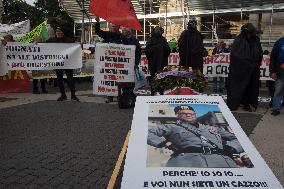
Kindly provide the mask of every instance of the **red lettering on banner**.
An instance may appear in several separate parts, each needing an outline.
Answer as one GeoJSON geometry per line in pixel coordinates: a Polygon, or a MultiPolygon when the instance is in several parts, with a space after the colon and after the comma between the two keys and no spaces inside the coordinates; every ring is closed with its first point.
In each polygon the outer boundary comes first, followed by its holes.
{"type": "Polygon", "coordinates": [[[123,68],[126,66],[124,64],[118,63],[105,63],[105,67],[108,68],[123,68]]]}
{"type": "Polygon", "coordinates": [[[126,56],[126,55],[125,51],[118,51],[106,50],[105,53],[105,55],[121,56],[126,56]]]}
{"type": "Polygon", "coordinates": [[[211,64],[214,63],[214,56],[208,56],[207,60],[207,64],[211,64]]]}
{"type": "Polygon", "coordinates": [[[142,56],[141,59],[141,65],[143,66],[148,65],[148,61],[146,57],[147,56],[142,56]]]}
{"type": "Polygon", "coordinates": [[[113,65],[115,66],[113,67],[118,68],[124,68],[126,66],[123,64],[118,63],[113,65]]]}
{"type": "Polygon", "coordinates": [[[101,86],[98,86],[98,92],[105,92],[106,90],[106,88],[101,86]]]}
{"type": "Polygon", "coordinates": [[[263,60],[262,65],[264,65],[268,66],[270,63],[270,57],[268,56],[264,57],[263,56],[263,60]]]}
{"type": "Polygon", "coordinates": [[[179,55],[177,54],[173,54],[173,53],[169,55],[168,59],[169,65],[178,65],[179,63],[179,55]]]}
{"type": "Polygon", "coordinates": [[[29,83],[28,76],[26,71],[17,70],[13,71],[9,70],[7,74],[5,76],[1,76],[0,79],[0,93],[19,92],[28,92],[29,90],[29,83]]]}
{"type": "Polygon", "coordinates": [[[219,55],[214,55],[213,58],[213,63],[219,63],[219,55]]]}
{"type": "Polygon", "coordinates": [[[220,63],[226,63],[225,59],[225,55],[221,54],[219,55],[220,57],[220,63]]]}

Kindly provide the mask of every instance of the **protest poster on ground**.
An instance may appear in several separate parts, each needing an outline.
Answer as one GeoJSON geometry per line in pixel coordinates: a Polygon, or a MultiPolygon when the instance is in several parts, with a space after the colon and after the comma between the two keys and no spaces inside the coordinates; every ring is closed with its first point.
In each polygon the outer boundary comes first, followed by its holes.
{"type": "Polygon", "coordinates": [[[82,67],[82,54],[80,44],[72,43],[36,43],[38,44],[32,43],[23,43],[14,42],[6,44],[5,49],[6,47],[7,61],[10,70],[43,70],[66,69],[76,69],[82,67]]]}
{"type": "Polygon", "coordinates": [[[189,95],[183,96],[156,96],[152,97],[138,96],[136,102],[126,157],[122,181],[121,185],[121,189],[126,189],[133,188],[138,189],[155,188],[159,189],[176,188],[195,188],[206,189],[210,188],[235,189],[255,188],[282,189],[281,185],[244,132],[226,105],[222,97],[213,96],[189,95]]]}
{"type": "Polygon", "coordinates": [[[135,45],[127,45],[108,43],[96,43],[95,56],[94,76],[93,89],[93,93],[99,95],[118,96],[118,82],[134,82],[134,73],[135,49],[135,45]]]}
{"type": "Polygon", "coordinates": [[[19,38],[23,36],[30,31],[30,20],[26,20],[21,22],[9,25],[10,24],[0,24],[0,37],[2,37],[8,34],[10,34],[15,38],[19,38]]]}
{"type": "Polygon", "coordinates": [[[0,93],[4,93],[19,92],[29,92],[29,88],[30,82],[29,84],[29,79],[28,75],[26,71],[17,70],[15,71],[11,71],[9,70],[7,74],[4,76],[0,76],[0,93]]]}

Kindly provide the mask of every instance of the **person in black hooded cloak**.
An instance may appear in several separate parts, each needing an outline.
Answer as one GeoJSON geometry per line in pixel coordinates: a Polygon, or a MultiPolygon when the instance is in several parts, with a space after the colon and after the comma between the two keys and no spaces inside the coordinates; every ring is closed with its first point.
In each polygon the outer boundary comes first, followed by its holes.
{"type": "Polygon", "coordinates": [[[151,95],[154,95],[156,91],[153,89],[152,84],[153,81],[156,73],[163,70],[164,67],[168,65],[168,57],[170,54],[170,48],[165,37],[162,36],[163,32],[164,34],[164,30],[161,26],[156,26],[153,30],[150,37],[147,41],[145,49],[145,53],[148,60],[148,65],[150,72],[150,79],[149,77],[151,88],[151,95]]]}
{"type": "Polygon", "coordinates": [[[241,33],[237,36],[232,45],[230,57],[230,61],[228,78],[227,93],[227,104],[231,111],[237,110],[240,104],[244,104],[244,110],[249,111],[256,111],[258,104],[259,87],[260,69],[262,58],[262,54],[263,54],[261,45],[260,40],[257,36],[257,30],[251,23],[247,23],[241,27],[241,33]]]}
{"type": "Polygon", "coordinates": [[[187,29],[182,32],[178,40],[178,48],[180,60],[180,66],[191,67],[194,69],[199,69],[202,74],[203,70],[203,58],[204,48],[203,41],[201,33],[197,30],[197,22],[195,17],[192,17],[190,21],[188,22],[187,29]]]}

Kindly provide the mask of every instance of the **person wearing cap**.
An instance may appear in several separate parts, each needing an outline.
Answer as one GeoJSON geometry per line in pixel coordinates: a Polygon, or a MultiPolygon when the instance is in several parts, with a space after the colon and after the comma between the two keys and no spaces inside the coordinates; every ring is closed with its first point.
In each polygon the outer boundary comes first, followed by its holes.
{"type": "MultiPolygon", "coordinates": [[[[164,33],[164,29],[160,26],[156,26],[153,30],[150,37],[147,41],[146,43],[145,52],[148,62],[148,68],[150,72],[150,83],[151,83],[155,76],[156,72],[161,71],[162,71],[164,67],[168,65],[168,57],[170,54],[171,50],[167,42],[166,38],[161,35],[164,33]]],[[[151,88],[151,94],[154,95],[155,91],[151,88]]]]}
{"type": "Polygon", "coordinates": [[[270,60],[269,69],[271,78],[275,81],[275,89],[273,97],[272,106],[273,111],[272,109],[271,115],[276,116],[280,114],[281,104],[281,99],[282,101],[282,105],[284,101],[283,95],[284,97],[284,36],[276,41],[274,45],[271,53],[270,60]]]}
{"type": "MultiPolygon", "coordinates": [[[[55,69],[56,73],[58,85],[61,93],[61,96],[56,100],[59,101],[63,101],[67,100],[67,97],[65,91],[63,79],[64,72],[66,73],[68,85],[70,89],[71,93],[71,100],[78,101],[80,101],[79,100],[75,94],[75,84],[73,76],[73,70],[71,69],[55,69]]],[[[48,43],[74,43],[74,40],[71,39],[65,36],[64,33],[63,29],[60,27],[56,27],[55,32],[55,37],[51,38],[50,38],[45,42],[48,43]]]]}
{"type": "Polygon", "coordinates": [[[244,107],[244,110],[251,112],[252,111],[256,111],[258,104],[259,88],[260,68],[262,60],[263,53],[259,37],[257,35],[258,32],[255,27],[251,23],[247,23],[241,27],[241,33],[237,36],[232,45],[231,49],[229,71],[227,85],[227,104],[229,108],[233,111],[237,110],[241,103],[244,107]]]}
{"type": "Polygon", "coordinates": [[[197,22],[195,17],[192,17],[188,23],[187,28],[187,29],[182,32],[178,40],[178,48],[180,60],[179,66],[191,67],[194,69],[198,69],[202,74],[203,70],[203,55],[204,49],[203,40],[201,34],[197,29],[197,22]]]}
{"type": "MultiPolygon", "coordinates": [[[[111,25],[110,30],[111,31],[105,31],[101,30],[100,25],[100,21],[99,17],[96,17],[95,29],[95,33],[100,37],[103,38],[103,43],[109,43],[124,44],[125,41],[123,36],[121,32],[119,30],[120,27],[116,25],[111,25]]],[[[113,96],[107,96],[106,104],[107,103],[113,102],[113,96]]]]}
{"type": "Polygon", "coordinates": [[[221,128],[202,124],[197,121],[197,113],[191,106],[185,105],[179,105],[174,108],[175,114],[178,118],[175,124],[164,124],[148,130],[148,137],[147,141],[148,145],[159,148],[167,148],[173,151],[171,157],[167,162],[166,166],[169,167],[217,167],[223,168],[232,167],[238,167],[238,166],[233,159],[233,155],[242,153],[243,149],[239,143],[235,135],[221,128]]]}

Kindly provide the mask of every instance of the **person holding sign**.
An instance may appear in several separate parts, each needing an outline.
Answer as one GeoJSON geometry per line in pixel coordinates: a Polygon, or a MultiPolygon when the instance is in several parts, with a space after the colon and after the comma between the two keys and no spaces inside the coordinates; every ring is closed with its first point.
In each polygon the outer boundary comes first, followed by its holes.
{"type": "Polygon", "coordinates": [[[251,23],[247,23],[241,27],[241,34],[237,36],[232,45],[230,57],[230,61],[228,78],[227,91],[227,104],[231,111],[237,110],[240,104],[244,104],[244,110],[251,112],[256,110],[258,104],[259,88],[260,68],[263,56],[263,53],[259,37],[257,35],[257,30],[251,23]]]}
{"type": "Polygon", "coordinates": [[[234,156],[244,152],[235,135],[221,128],[202,124],[197,121],[197,115],[195,110],[191,106],[185,105],[179,105],[174,108],[174,112],[178,119],[175,124],[165,124],[148,130],[148,139],[147,141],[148,145],[159,148],[165,147],[173,151],[173,153],[165,166],[169,167],[220,167],[224,168],[231,167],[239,167],[233,158],[234,156]]]}
{"type": "MultiPolygon", "coordinates": [[[[112,25],[110,29],[110,31],[104,31],[100,29],[100,21],[99,17],[96,17],[95,32],[99,37],[103,38],[103,43],[109,43],[124,44],[124,38],[122,34],[120,33],[119,28],[121,27],[114,25],[112,25]]],[[[107,96],[106,104],[107,103],[113,102],[113,96],[107,96]]]]}
{"type": "MultiPolygon", "coordinates": [[[[61,96],[56,100],[59,101],[63,101],[67,100],[67,96],[66,96],[63,80],[64,71],[66,73],[68,85],[70,89],[71,93],[71,100],[78,101],[79,101],[75,94],[75,84],[73,76],[73,70],[71,69],[55,69],[56,73],[58,85],[61,93],[61,96]]],[[[74,41],[64,35],[63,29],[61,27],[57,27],[55,30],[55,36],[54,38],[50,38],[45,42],[50,43],[73,43],[74,41]]]]}

